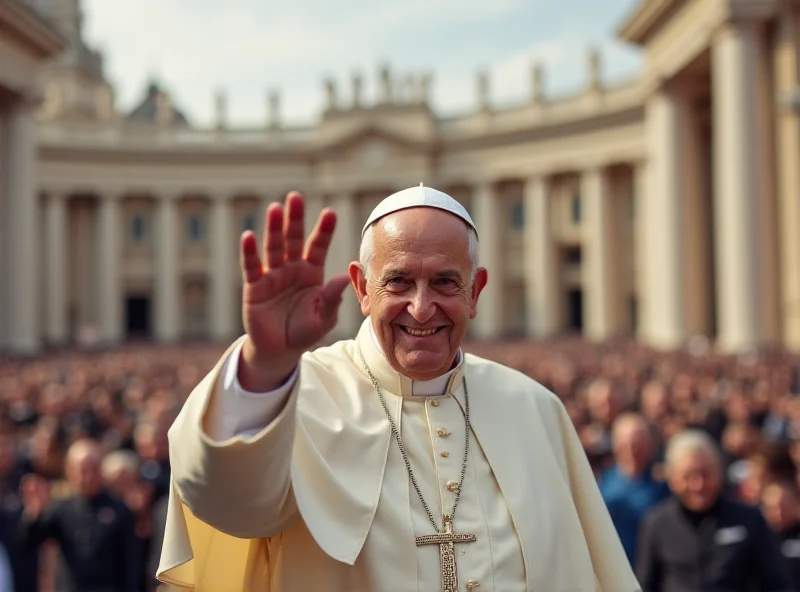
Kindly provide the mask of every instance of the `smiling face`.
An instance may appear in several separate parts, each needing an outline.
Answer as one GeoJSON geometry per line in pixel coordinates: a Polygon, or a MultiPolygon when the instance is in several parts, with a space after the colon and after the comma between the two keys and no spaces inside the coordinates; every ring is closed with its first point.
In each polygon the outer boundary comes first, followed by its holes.
{"type": "Polygon", "coordinates": [[[688,509],[697,512],[704,512],[713,505],[719,497],[722,491],[723,483],[722,472],[718,462],[711,452],[701,449],[685,451],[668,469],[668,482],[672,491],[688,509]]]}
{"type": "Polygon", "coordinates": [[[374,251],[367,280],[360,264],[351,264],[350,274],[364,314],[369,316],[386,359],[395,370],[415,380],[430,380],[447,372],[452,367],[470,320],[475,317],[478,297],[487,280],[487,270],[479,268],[472,280],[467,225],[454,215],[432,208],[412,208],[394,213],[378,221],[374,231],[374,251]]]}

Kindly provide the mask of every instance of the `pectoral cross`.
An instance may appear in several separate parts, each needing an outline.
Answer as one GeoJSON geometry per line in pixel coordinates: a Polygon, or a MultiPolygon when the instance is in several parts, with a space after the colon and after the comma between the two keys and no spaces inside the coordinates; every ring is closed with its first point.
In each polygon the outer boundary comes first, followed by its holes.
{"type": "Polygon", "coordinates": [[[452,529],[452,521],[449,515],[444,515],[444,530],[438,534],[421,536],[416,538],[416,546],[438,544],[440,548],[440,560],[442,579],[442,586],[443,592],[457,592],[458,586],[457,573],[457,569],[454,546],[455,543],[463,543],[476,541],[476,535],[467,533],[454,533],[452,529]]]}

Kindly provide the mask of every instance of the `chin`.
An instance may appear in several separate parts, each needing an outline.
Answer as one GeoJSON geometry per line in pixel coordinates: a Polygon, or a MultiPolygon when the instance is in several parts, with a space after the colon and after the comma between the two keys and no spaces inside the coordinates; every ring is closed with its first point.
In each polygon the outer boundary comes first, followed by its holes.
{"type": "Polygon", "coordinates": [[[398,363],[404,370],[407,374],[444,374],[448,369],[448,359],[439,352],[417,351],[411,352],[400,352],[396,357],[398,363]]]}

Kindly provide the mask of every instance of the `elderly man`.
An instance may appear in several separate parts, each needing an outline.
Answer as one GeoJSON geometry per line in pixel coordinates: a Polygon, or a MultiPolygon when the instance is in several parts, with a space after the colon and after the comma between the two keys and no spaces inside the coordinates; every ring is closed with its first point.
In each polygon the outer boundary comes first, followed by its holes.
{"type": "Polygon", "coordinates": [[[478,264],[477,233],[467,211],[448,195],[422,186],[387,197],[372,213],[363,230],[360,260],[350,265],[349,272],[323,283],[323,266],[336,222],[336,213],[325,209],[304,246],[304,200],[295,193],[267,209],[263,263],[252,232],[242,235],[243,313],[246,333],[192,393],[169,433],[173,480],[159,576],[162,581],[200,591],[392,591],[473,590],[511,592],[524,590],[630,592],[639,590],[566,410],[555,396],[523,374],[462,352],[460,346],[489,275],[478,264]],[[307,352],[335,326],[341,295],[351,282],[366,319],[356,338],[307,352]]]}
{"type": "Polygon", "coordinates": [[[599,481],[600,489],[629,560],[634,564],[636,544],[641,518],[651,508],[669,496],[670,491],[654,464],[655,454],[652,429],[642,416],[634,413],[627,413],[618,417],[613,427],[612,436],[615,465],[601,475],[599,481]]]}
{"type": "Polygon", "coordinates": [[[736,591],[786,592],[794,590],[774,537],[758,509],[735,502],[723,495],[723,475],[720,451],[707,432],[690,430],[674,436],[668,445],[666,457],[668,483],[676,497],[665,502],[649,514],[644,520],[637,550],[636,572],[646,592],[675,592],[736,591]]]}
{"type": "Polygon", "coordinates": [[[93,440],[77,440],[68,450],[64,472],[75,495],[51,503],[47,483],[40,477],[30,474],[23,479],[22,487],[24,514],[21,529],[22,542],[33,547],[49,539],[58,541],[70,582],[63,589],[76,592],[138,592],[141,588],[142,557],[140,544],[135,534],[133,516],[124,504],[107,493],[103,486],[101,475],[101,454],[99,445],[93,440]]]}

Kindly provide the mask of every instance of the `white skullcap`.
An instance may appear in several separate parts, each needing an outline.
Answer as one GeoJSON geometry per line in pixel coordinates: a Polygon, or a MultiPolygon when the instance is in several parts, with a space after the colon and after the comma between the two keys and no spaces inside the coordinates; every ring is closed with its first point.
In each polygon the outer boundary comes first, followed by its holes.
{"type": "Polygon", "coordinates": [[[395,193],[382,200],[370,214],[362,230],[362,237],[369,226],[390,213],[414,207],[434,207],[452,213],[463,220],[477,233],[477,229],[466,209],[457,201],[445,193],[429,187],[425,187],[422,182],[418,187],[409,188],[395,193]]]}

